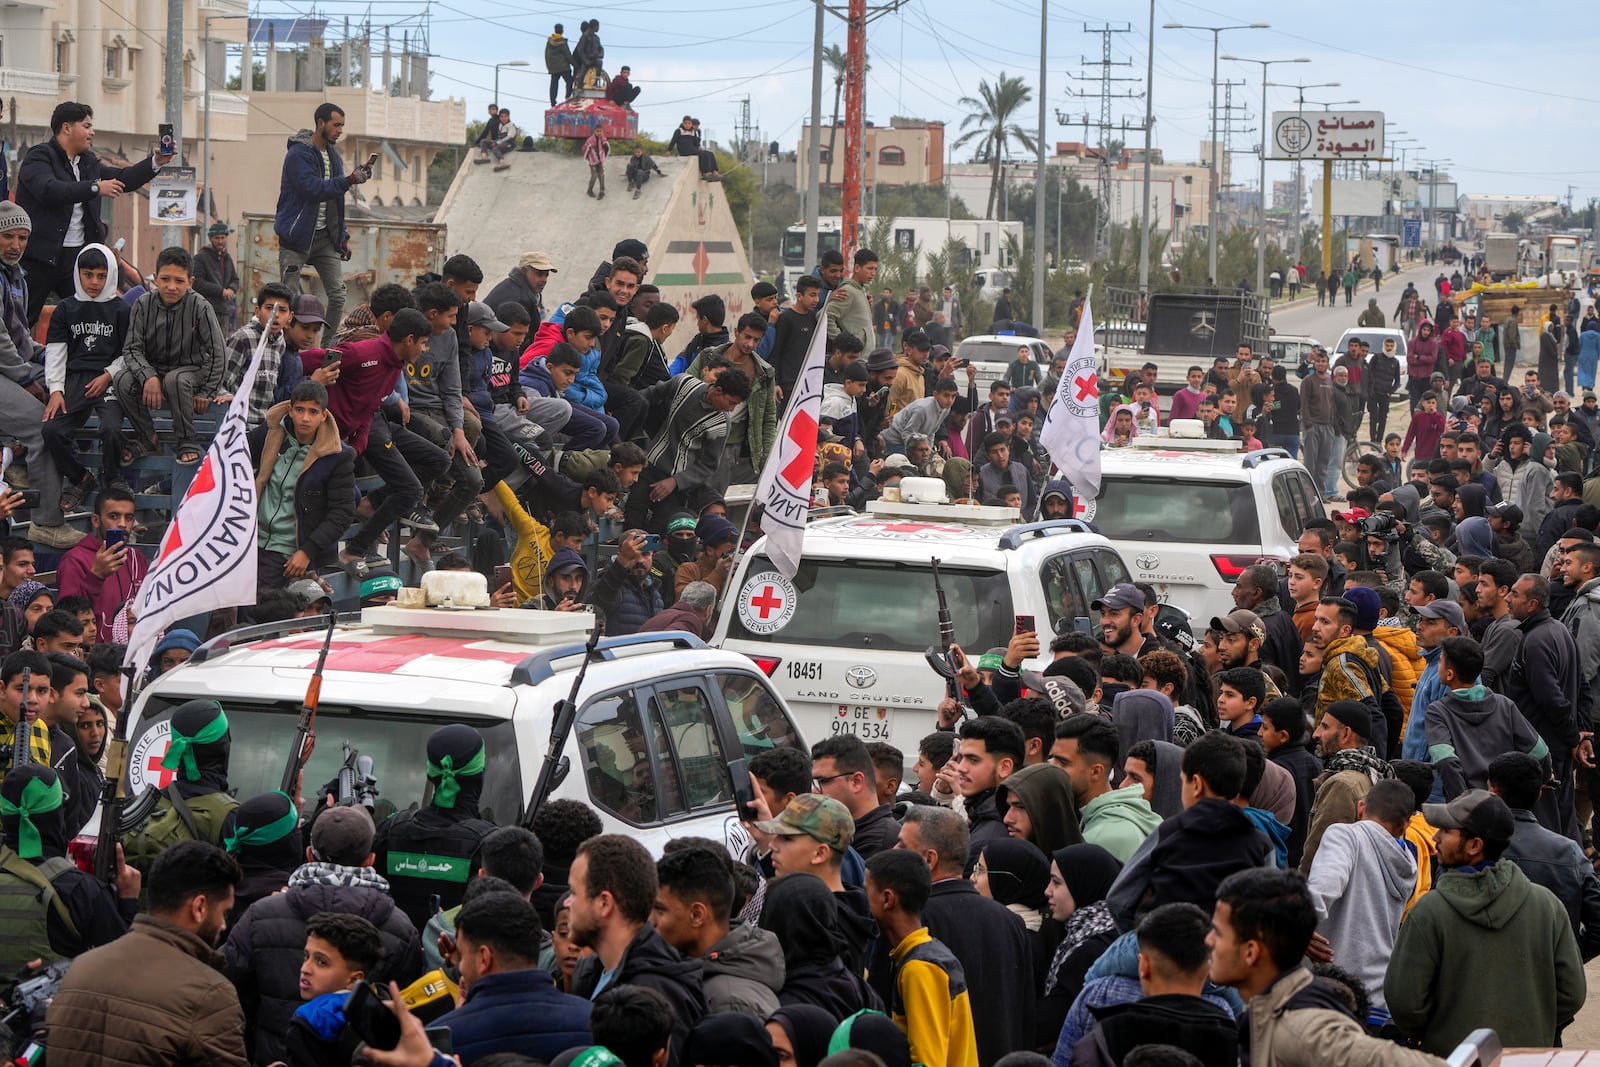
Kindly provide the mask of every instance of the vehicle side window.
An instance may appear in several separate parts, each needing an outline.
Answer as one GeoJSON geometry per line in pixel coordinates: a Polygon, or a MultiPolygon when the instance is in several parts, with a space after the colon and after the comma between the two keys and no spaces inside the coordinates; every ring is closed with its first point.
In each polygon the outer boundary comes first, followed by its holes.
{"type": "Polygon", "coordinates": [[[1301,514],[1303,509],[1298,488],[1291,475],[1280,475],[1273,480],[1272,491],[1279,520],[1284,530],[1293,538],[1298,538],[1302,530],[1301,514]]]}
{"type": "Polygon", "coordinates": [[[772,692],[758,679],[748,674],[716,674],[715,679],[724,699],[744,756],[749,759],[768,749],[799,746],[798,731],[772,692]]]}
{"type": "Polygon", "coordinates": [[[1295,482],[1299,490],[1300,507],[1302,514],[1301,533],[1306,522],[1313,518],[1325,516],[1325,512],[1318,489],[1309,475],[1303,471],[1297,471],[1294,475],[1295,482]]]}
{"type": "Polygon", "coordinates": [[[732,797],[732,785],[721,743],[717,735],[714,709],[707,693],[700,684],[667,683],[659,685],[651,699],[651,721],[659,767],[668,771],[663,777],[663,800],[669,815],[684,814],[697,808],[727,803],[732,797]]]}
{"type": "Polygon", "coordinates": [[[1076,618],[1087,617],[1089,600],[1084,599],[1071,573],[1073,561],[1070,556],[1057,556],[1045,562],[1041,572],[1041,580],[1049,613],[1050,628],[1051,632],[1060,632],[1060,625],[1065,619],[1065,626],[1070,629],[1076,618]]]}
{"type": "Polygon", "coordinates": [[[1132,581],[1121,559],[1115,552],[1104,549],[1098,549],[1095,553],[1103,580],[1103,589],[1108,589],[1119,583],[1132,581]]]}
{"type": "Polygon", "coordinates": [[[584,707],[579,716],[577,734],[589,794],[596,805],[626,821],[639,826],[662,822],[661,804],[657,798],[656,780],[642,715],[635,695],[630,690],[596,698],[584,707]]]}
{"type": "Polygon", "coordinates": [[[1078,555],[1071,558],[1072,569],[1077,583],[1081,602],[1086,610],[1079,613],[1082,615],[1089,615],[1087,608],[1100,598],[1104,591],[1092,557],[1087,555],[1078,555]]]}

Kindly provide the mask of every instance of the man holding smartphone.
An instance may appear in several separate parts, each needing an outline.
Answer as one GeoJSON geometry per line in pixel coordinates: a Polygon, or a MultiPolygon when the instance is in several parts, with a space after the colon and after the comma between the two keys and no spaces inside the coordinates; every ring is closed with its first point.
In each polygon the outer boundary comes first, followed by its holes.
{"type": "Polygon", "coordinates": [[[369,180],[370,170],[363,165],[345,175],[343,161],[335,146],[345,130],[345,114],[336,104],[324,102],[315,110],[313,131],[301,131],[289,139],[282,171],[274,228],[280,244],[279,258],[282,281],[296,297],[301,293],[300,273],[308,263],[316,271],[325,292],[327,312],[323,343],[331,345],[344,309],[346,288],[343,278],[343,263],[350,259],[349,235],[345,225],[344,197],[350,188],[369,180]]]}
{"type": "Polygon", "coordinates": [[[31,327],[49,296],[73,296],[77,254],[86,245],[106,242],[106,226],[102,216],[101,199],[133,192],[153,179],[157,168],[171,162],[175,155],[159,153],[123,168],[106,167],[91,150],[95,135],[92,107],[68,100],[55,106],[51,118],[51,138],[28,149],[18,170],[16,202],[32,219],[33,233],[22,262],[28,277],[27,318],[31,327]]]}
{"type": "Polygon", "coordinates": [[[65,553],[58,567],[58,588],[61,598],[79,596],[87,598],[93,604],[98,641],[112,642],[115,618],[140,587],[149,566],[145,556],[130,546],[135,517],[135,502],[131,492],[121,486],[108,486],[98,492],[95,511],[91,519],[94,531],[65,553]]]}

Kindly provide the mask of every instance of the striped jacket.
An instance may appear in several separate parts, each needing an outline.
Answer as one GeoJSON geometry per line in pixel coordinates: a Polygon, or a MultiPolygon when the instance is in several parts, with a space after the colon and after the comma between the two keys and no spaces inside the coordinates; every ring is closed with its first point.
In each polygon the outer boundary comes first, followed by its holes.
{"type": "Polygon", "coordinates": [[[684,375],[643,390],[644,398],[652,404],[665,400],[669,405],[667,417],[647,454],[647,465],[671,475],[680,489],[698,488],[714,482],[730,425],[728,413],[713,408],[705,398],[711,386],[692,376],[684,375]]]}
{"type": "Polygon", "coordinates": [[[209,301],[191,289],[175,305],[167,306],[156,291],[147,292],[136,301],[132,310],[127,343],[123,355],[125,368],[143,381],[183,367],[193,367],[199,370],[194,392],[197,398],[214,399],[221,388],[227,366],[226,341],[209,301]]]}

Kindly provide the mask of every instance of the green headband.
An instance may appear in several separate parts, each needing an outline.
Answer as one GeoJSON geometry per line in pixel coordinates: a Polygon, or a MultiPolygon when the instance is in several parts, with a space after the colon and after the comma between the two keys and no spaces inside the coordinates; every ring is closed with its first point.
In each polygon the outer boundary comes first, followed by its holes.
{"type": "Polygon", "coordinates": [[[299,822],[299,815],[291,800],[288,810],[279,818],[269,823],[257,827],[249,828],[236,824],[234,832],[223,843],[224,849],[231,854],[237,855],[243,846],[257,846],[270,844],[283,839],[295,830],[299,822]]]}
{"type": "Polygon", "coordinates": [[[192,751],[194,746],[214,744],[222,739],[228,732],[229,724],[221,705],[217,705],[217,716],[192,736],[186,735],[173,726],[168,749],[161,762],[161,767],[167,770],[177,770],[181,767],[184,778],[189,781],[199,781],[200,773],[192,751]]]}
{"type": "Polygon", "coordinates": [[[828,1056],[851,1048],[850,1038],[854,1021],[863,1016],[870,1015],[884,1016],[883,1012],[868,1009],[864,1009],[844,1018],[832,1033],[828,1048],[828,1056]]]}
{"type": "Polygon", "coordinates": [[[485,767],[485,747],[480,745],[472,758],[459,768],[454,767],[453,757],[446,754],[438,764],[429,761],[427,769],[427,778],[438,780],[433,802],[440,808],[453,808],[460,790],[459,777],[483,775],[485,767]]]}
{"type": "Polygon", "coordinates": [[[32,819],[33,815],[47,813],[61,808],[63,803],[63,791],[59,779],[55,783],[47,785],[43,779],[35,777],[29,780],[22,792],[19,805],[0,796],[0,815],[18,817],[19,856],[27,861],[42,857],[42,838],[32,819]]]}
{"type": "Polygon", "coordinates": [[[583,1051],[572,1061],[569,1067],[607,1067],[620,1066],[623,1062],[603,1046],[596,1045],[588,1048],[583,1051]]]}

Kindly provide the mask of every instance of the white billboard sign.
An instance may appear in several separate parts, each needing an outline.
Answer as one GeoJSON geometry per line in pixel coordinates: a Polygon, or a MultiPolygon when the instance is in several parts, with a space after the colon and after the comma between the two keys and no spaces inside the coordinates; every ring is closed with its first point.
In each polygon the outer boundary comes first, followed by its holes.
{"type": "Polygon", "coordinates": [[[1380,111],[1298,111],[1272,113],[1273,158],[1283,160],[1354,160],[1383,158],[1385,151],[1384,117],[1380,111]]]}

